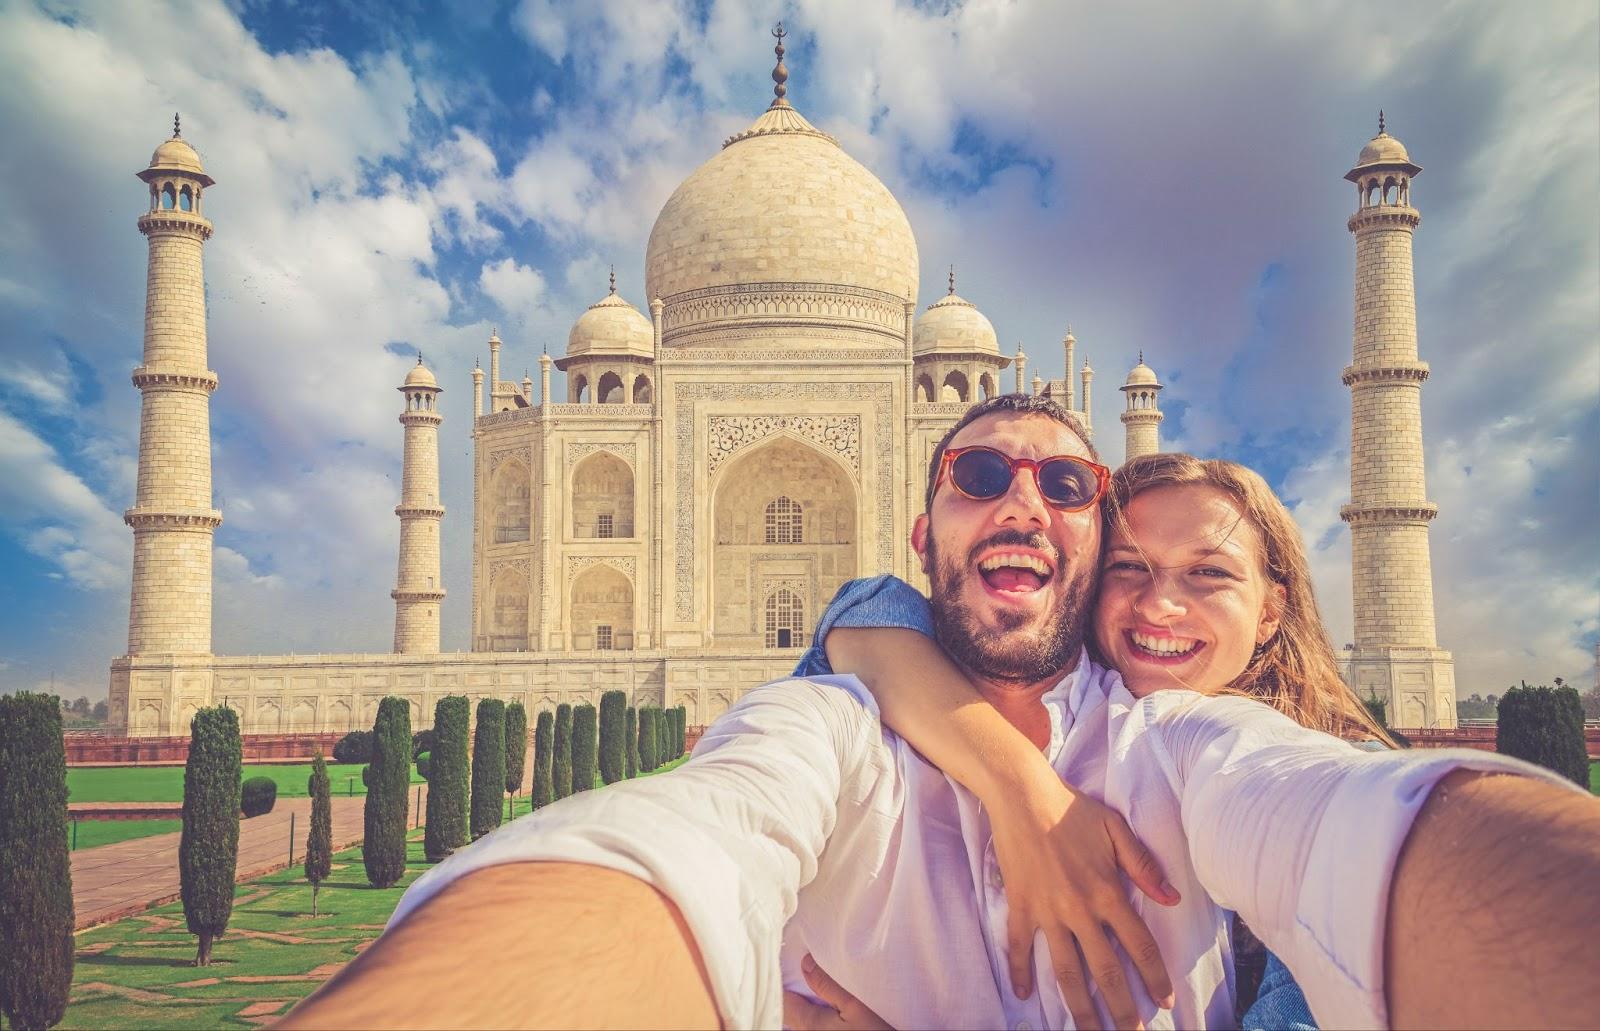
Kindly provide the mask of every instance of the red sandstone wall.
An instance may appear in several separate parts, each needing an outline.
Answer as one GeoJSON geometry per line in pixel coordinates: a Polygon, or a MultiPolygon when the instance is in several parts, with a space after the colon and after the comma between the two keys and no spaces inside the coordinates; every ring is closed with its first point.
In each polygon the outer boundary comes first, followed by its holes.
{"type": "MultiPolygon", "coordinates": [[[[189,737],[109,737],[85,734],[67,734],[65,740],[67,765],[184,763],[187,758],[189,737]]],[[[255,735],[245,735],[242,742],[244,762],[310,760],[318,746],[330,758],[334,746],[343,735],[340,731],[327,733],[255,735]]]]}

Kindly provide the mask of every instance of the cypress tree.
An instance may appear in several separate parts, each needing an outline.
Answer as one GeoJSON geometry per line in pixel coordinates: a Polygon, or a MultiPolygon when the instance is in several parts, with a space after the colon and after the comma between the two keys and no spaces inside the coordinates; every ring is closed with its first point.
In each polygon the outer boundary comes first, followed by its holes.
{"type": "Polygon", "coordinates": [[[390,695],[381,701],[373,729],[373,754],[368,776],[368,792],[365,800],[363,858],[369,882],[375,887],[386,888],[395,885],[405,874],[407,818],[411,764],[411,735],[409,706],[405,699],[390,695]]]}
{"type": "Polygon", "coordinates": [[[189,932],[199,937],[196,966],[209,966],[213,939],[224,932],[231,916],[238,849],[242,763],[242,747],[237,714],[227,705],[200,709],[191,723],[191,740],[185,771],[179,862],[182,900],[189,932]]]}
{"type": "Polygon", "coordinates": [[[556,709],[553,754],[553,799],[565,798],[573,791],[572,773],[572,706],[567,703],[560,703],[556,709]]]}
{"type": "Polygon", "coordinates": [[[626,694],[622,691],[609,691],[602,694],[599,715],[599,764],[601,779],[607,785],[623,779],[626,765],[625,724],[626,694]]]}
{"type": "Polygon", "coordinates": [[[320,883],[327,878],[331,870],[331,800],[330,783],[325,760],[320,749],[315,752],[312,770],[308,783],[308,794],[311,800],[310,828],[305,847],[304,875],[313,888],[312,901],[312,916],[316,918],[318,911],[317,903],[320,883]]]}
{"type": "Polygon", "coordinates": [[[634,706],[627,706],[625,713],[625,778],[630,779],[636,778],[639,771],[637,712],[634,706]]]}
{"type": "Polygon", "coordinates": [[[520,791],[526,775],[526,755],[528,743],[527,711],[520,701],[515,701],[506,706],[505,738],[506,790],[514,798],[520,791]]]}
{"type": "Polygon", "coordinates": [[[0,943],[0,1011],[13,1028],[47,1028],[61,1021],[68,1000],[74,965],[74,913],[66,819],[68,794],[60,704],[54,695],[20,692],[0,697],[0,943]]]}
{"type": "Polygon", "coordinates": [[[659,764],[657,718],[660,711],[652,706],[639,709],[639,768],[641,773],[647,773],[656,769],[659,764]]]}
{"type": "Polygon", "coordinates": [[[597,771],[597,715],[594,705],[582,704],[573,709],[572,750],[572,793],[590,790],[594,787],[597,771]]]}
{"type": "Polygon", "coordinates": [[[1587,788],[1588,784],[1588,762],[1584,737],[1582,700],[1572,687],[1529,686],[1524,682],[1518,687],[1511,687],[1498,703],[1496,751],[1540,765],[1587,788]]]}
{"type": "Polygon", "coordinates": [[[675,708],[675,732],[674,747],[675,757],[681,757],[686,753],[687,714],[686,707],[681,705],[675,708]]]}
{"type": "Polygon", "coordinates": [[[425,818],[424,851],[428,862],[438,862],[467,842],[468,760],[468,727],[470,720],[470,704],[467,696],[451,695],[436,701],[434,721],[433,748],[429,755],[429,786],[425,818]]]}
{"type": "Polygon", "coordinates": [[[538,713],[534,738],[534,767],[532,797],[532,807],[535,811],[553,801],[553,715],[548,709],[538,713]]]}
{"type": "Polygon", "coordinates": [[[482,699],[478,704],[472,763],[471,830],[474,840],[501,825],[503,814],[502,800],[505,792],[506,772],[505,747],[505,702],[497,699],[482,699]]]}
{"type": "Polygon", "coordinates": [[[657,752],[657,765],[663,765],[671,760],[670,741],[670,711],[664,708],[656,709],[657,752]]]}

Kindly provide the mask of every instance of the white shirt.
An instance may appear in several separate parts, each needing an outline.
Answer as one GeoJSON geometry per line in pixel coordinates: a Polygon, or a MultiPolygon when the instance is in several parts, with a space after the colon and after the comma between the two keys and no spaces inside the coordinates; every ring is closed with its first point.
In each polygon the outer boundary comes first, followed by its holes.
{"type": "MultiPolygon", "coordinates": [[[[687,764],[674,771],[573,796],[511,823],[452,856],[412,884],[389,921],[392,926],[458,876],[495,864],[536,860],[582,862],[632,874],[662,891],[678,905],[701,951],[719,1009],[730,1028],[780,1026],[783,988],[806,991],[798,960],[807,951],[844,987],[895,1027],[1071,1028],[1072,1021],[1054,981],[1042,935],[1035,945],[1036,992],[1026,1001],[1012,995],[1006,961],[1006,903],[986,814],[975,798],[880,725],[871,694],[851,675],[778,681],[753,690],[708,729],[687,764]]],[[[1224,910],[1236,910],[1293,971],[1323,1027],[1384,1027],[1383,936],[1389,881],[1400,846],[1434,782],[1455,768],[1508,770],[1564,782],[1525,763],[1467,749],[1364,753],[1248,699],[1166,691],[1135,700],[1115,674],[1085,659],[1044,698],[1053,728],[1046,756],[1065,781],[1121,812],[1184,898],[1170,909],[1133,896],[1174,979],[1175,1008],[1158,1012],[1125,956],[1123,966],[1150,1027],[1230,1027],[1234,1019],[1231,951],[1224,910]]]]}

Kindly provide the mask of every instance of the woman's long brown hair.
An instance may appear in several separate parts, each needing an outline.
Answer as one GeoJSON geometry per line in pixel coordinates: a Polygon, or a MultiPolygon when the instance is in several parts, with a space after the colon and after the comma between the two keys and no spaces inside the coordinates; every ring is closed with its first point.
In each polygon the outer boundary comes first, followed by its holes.
{"type": "Polygon", "coordinates": [[[1114,526],[1130,537],[1124,511],[1133,498],[1148,490],[1168,486],[1210,486],[1230,495],[1261,536],[1264,554],[1258,557],[1265,576],[1284,590],[1277,632],[1255,652],[1247,668],[1224,690],[1259,699],[1304,726],[1351,740],[1377,739],[1393,748],[1395,744],[1339,674],[1336,656],[1317,608],[1300,531],[1287,509],[1260,475],[1243,466],[1223,460],[1202,460],[1183,453],[1157,453],[1133,459],[1114,472],[1105,509],[1108,531],[1114,526]]]}

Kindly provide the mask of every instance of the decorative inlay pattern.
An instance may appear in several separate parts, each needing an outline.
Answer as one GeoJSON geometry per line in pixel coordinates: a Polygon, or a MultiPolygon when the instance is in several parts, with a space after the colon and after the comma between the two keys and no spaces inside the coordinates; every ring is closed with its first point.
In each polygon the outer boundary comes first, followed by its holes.
{"type": "Polygon", "coordinates": [[[621,556],[578,556],[569,559],[567,563],[566,581],[568,588],[580,573],[597,564],[607,565],[619,571],[631,581],[636,581],[636,563],[634,558],[621,556]]]}
{"type": "Polygon", "coordinates": [[[612,443],[608,442],[589,442],[577,443],[569,442],[566,446],[566,464],[570,467],[580,459],[598,451],[605,451],[615,455],[629,464],[630,468],[636,463],[636,445],[631,442],[612,443]]]}
{"type": "Polygon", "coordinates": [[[725,285],[686,291],[664,299],[662,341],[665,346],[681,335],[726,324],[775,324],[812,327],[829,326],[871,331],[900,338],[904,335],[906,300],[885,292],[846,285],[793,282],[770,282],[725,285]]]}
{"type": "Polygon", "coordinates": [[[712,416],[709,422],[708,476],[713,475],[724,461],[739,451],[780,431],[787,430],[812,441],[844,457],[855,475],[860,476],[860,418],[853,416],[758,416],[740,417],[712,416]]]}
{"type": "Polygon", "coordinates": [[[876,482],[861,485],[864,492],[870,490],[878,509],[879,534],[877,564],[880,570],[893,569],[893,471],[893,397],[890,383],[833,384],[829,383],[747,384],[703,383],[682,383],[674,386],[676,417],[673,424],[675,493],[672,519],[675,546],[674,607],[676,618],[685,621],[693,619],[694,565],[696,543],[694,427],[697,415],[695,402],[700,400],[751,403],[803,400],[860,400],[870,402],[875,416],[874,432],[877,469],[876,482]]]}
{"type": "Polygon", "coordinates": [[[532,454],[530,448],[516,447],[491,452],[489,456],[489,470],[492,475],[505,460],[515,459],[523,463],[525,467],[531,470],[532,466],[532,454]]]}
{"type": "Polygon", "coordinates": [[[663,351],[662,362],[677,364],[700,363],[756,363],[857,364],[891,362],[904,363],[905,351],[903,347],[889,348],[878,347],[818,349],[767,349],[756,347],[708,348],[699,346],[699,342],[725,340],[743,343],[763,337],[791,340],[794,332],[788,329],[764,328],[756,330],[722,331],[696,335],[694,344],[663,351]]]}
{"type": "Polygon", "coordinates": [[[763,601],[769,599],[780,590],[787,590],[802,599],[807,599],[809,595],[811,584],[809,580],[803,577],[774,577],[763,581],[762,593],[763,601]]]}
{"type": "Polygon", "coordinates": [[[519,573],[523,579],[527,579],[530,568],[530,560],[525,557],[520,558],[499,560],[491,563],[489,581],[491,585],[502,575],[506,573],[519,573]]]}

